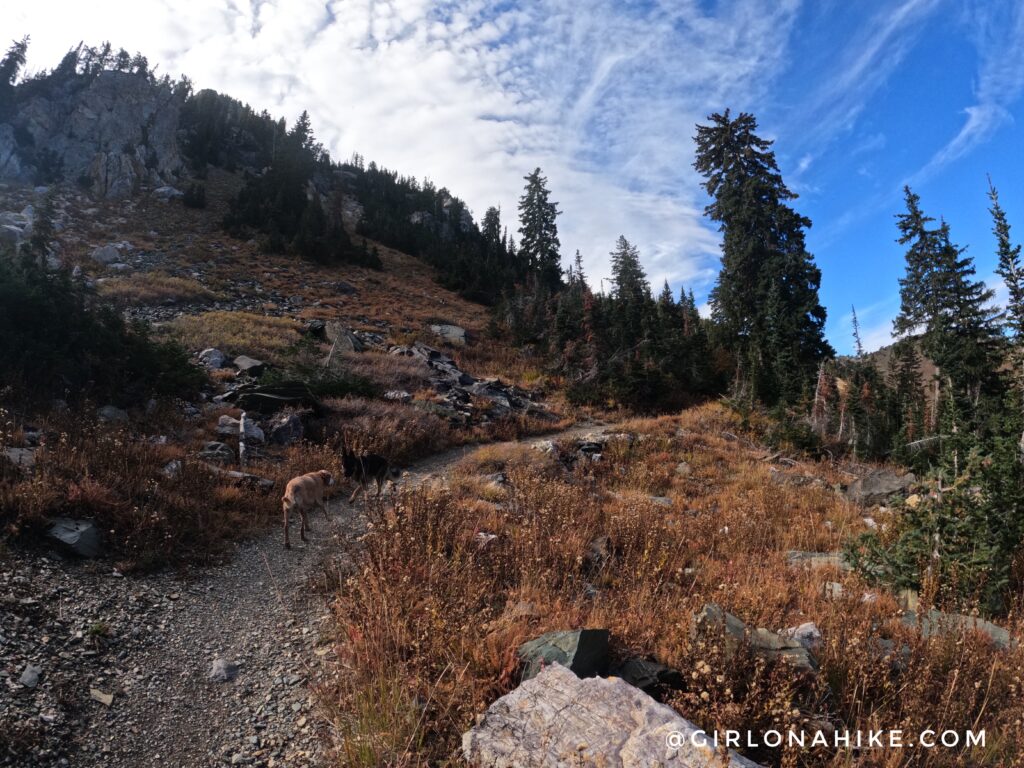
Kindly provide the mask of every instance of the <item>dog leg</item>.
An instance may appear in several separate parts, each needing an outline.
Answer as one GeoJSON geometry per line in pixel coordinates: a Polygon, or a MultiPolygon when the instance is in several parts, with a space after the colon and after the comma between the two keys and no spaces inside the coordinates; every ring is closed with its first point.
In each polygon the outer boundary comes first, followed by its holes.
{"type": "Polygon", "coordinates": [[[308,541],[305,534],[307,527],[307,514],[305,509],[300,509],[300,518],[301,522],[300,531],[300,537],[303,542],[308,541]]]}
{"type": "Polygon", "coordinates": [[[319,505],[322,510],[324,514],[325,519],[329,524],[330,520],[330,517],[327,506],[326,502],[322,499],[319,504],[319,505]]]}
{"type": "Polygon", "coordinates": [[[284,546],[286,549],[290,549],[289,532],[288,526],[289,518],[289,508],[287,504],[283,504],[283,518],[284,540],[284,546]]]}

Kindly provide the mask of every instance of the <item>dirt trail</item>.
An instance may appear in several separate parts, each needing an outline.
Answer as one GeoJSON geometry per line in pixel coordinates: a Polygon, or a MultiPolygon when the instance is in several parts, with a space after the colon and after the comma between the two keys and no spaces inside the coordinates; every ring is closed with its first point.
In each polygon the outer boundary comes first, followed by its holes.
{"type": "MultiPolygon", "coordinates": [[[[146,640],[138,651],[122,652],[107,672],[94,680],[96,687],[115,693],[110,708],[94,702],[77,732],[75,757],[69,765],[116,767],[248,765],[322,766],[325,762],[310,685],[323,673],[331,648],[328,607],[325,598],[309,588],[310,578],[318,575],[325,555],[339,550],[365,527],[358,505],[351,507],[341,493],[329,506],[330,522],[312,515],[313,530],[306,545],[293,539],[293,550],[284,551],[279,528],[238,546],[229,564],[192,574],[188,582],[159,581],[158,591],[176,590],[159,604],[159,611],[144,616],[146,640]],[[227,683],[208,679],[215,658],[238,664],[238,677],[227,683]]],[[[467,446],[430,457],[407,469],[398,485],[415,485],[442,474],[478,446],[467,446]]],[[[582,424],[557,433],[515,441],[528,445],[605,430],[601,425],[582,424]]]]}

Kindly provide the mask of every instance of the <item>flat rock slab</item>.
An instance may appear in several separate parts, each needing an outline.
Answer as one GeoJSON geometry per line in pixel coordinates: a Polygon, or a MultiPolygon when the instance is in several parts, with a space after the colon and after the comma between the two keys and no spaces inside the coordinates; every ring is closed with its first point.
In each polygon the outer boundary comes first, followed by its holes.
{"type": "Polygon", "coordinates": [[[969,631],[978,631],[988,636],[996,646],[1002,649],[1016,647],[1017,643],[1007,630],[981,618],[967,615],[945,613],[935,609],[931,609],[919,616],[913,609],[905,612],[902,619],[903,623],[908,626],[919,627],[923,637],[939,636],[969,631]]]}
{"type": "Polygon", "coordinates": [[[605,768],[717,768],[759,768],[757,764],[732,752],[726,760],[716,753],[694,724],[621,679],[579,678],[563,666],[556,664],[544,668],[539,674],[492,704],[476,726],[462,736],[462,753],[469,764],[478,768],[562,768],[566,766],[591,766],[605,768]]]}
{"type": "Polygon", "coordinates": [[[790,550],[786,556],[788,566],[801,567],[813,570],[829,568],[834,568],[844,572],[849,572],[854,570],[843,552],[817,552],[790,550]]]}

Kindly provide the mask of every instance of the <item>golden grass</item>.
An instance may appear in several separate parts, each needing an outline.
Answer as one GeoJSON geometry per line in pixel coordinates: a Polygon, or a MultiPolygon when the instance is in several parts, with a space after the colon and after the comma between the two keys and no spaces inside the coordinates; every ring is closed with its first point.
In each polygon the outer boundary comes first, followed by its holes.
{"type": "Polygon", "coordinates": [[[271,362],[280,361],[284,352],[295,345],[301,339],[300,324],[288,318],[267,316],[246,312],[224,311],[214,311],[195,315],[183,315],[165,326],[167,332],[189,349],[198,350],[208,347],[216,347],[230,356],[247,355],[271,362]]]}
{"type": "MultiPolygon", "coordinates": [[[[424,489],[402,495],[393,506],[372,509],[373,526],[334,602],[340,677],[324,697],[345,765],[458,765],[460,736],[489,704],[516,685],[516,646],[549,630],[603,626],[612,632],[614,655],[647,655],[682,671],[688,683],[667,702],[701,727],[761,730],[801,726],[812,731],[821,720],[853,730],[987,729],[987,749],[881,750],[851,761],[850,754],[789,748],[753,750],[751,756],[768,765],[803,766],[1015,766],[1024,735],[1024,650],[998,651],[979,635],[926,638],[900,623],[895,598],[848,573],[795,569],[786,565],[786,550],[836,551],[846,535],[863,530],[862,512],[826,488],[797,487],[772,481],[764,454],[739,429],[737,418],[718,406],[705,406],[676,417],[633,422],[629,430],[645,437],[608,446],[604,462],[582,462],[570,473],[552,456],[518,447],[486,447],[459,464],[448,489],[424,489]],[[754,626],[776,630],[814,620],[825,636],[816,682],[800,682],[785,665],[770,665],[744,652],[726,662],[716,641],[690,637],[690,617],[707,602],[716,602],[754,626]],[[612,564],[599,572],[588,570],[584,557],[590,540],[608,534],[616,551],[612,564]],[[499,492],[473,473],[507,471],[513,487],[499,492]],[[905,647],[902,672],[878,649],[880,639],[905,647]],[[831,600],[822,589],[827,580],[843,584],[844,596],[831,600]],[[672,508],[650,502],[647,494],[669,495],[672,508]],[[521,600],[533,604],[535,616],[512,611],[521,600]],[[691,465],[688,475],[673,471],[681,459],[691,465]],[[874,603],[860,600],[869,589],[881,595],[874,603]],[[478,532],[498,535],[481,548],[478,532]]],[[[812,463],[798,470],[828,479],[832,470],[812,463]]],[[[1013,615],[1005,621],[1019,635],[1024,623],[1013,615]]]]}
{"type": "Polygon", "coordinates": [[[139,304],[160,304],[168,302],[183,303],[200,303],[212,301],[218,298],[217,294],[194,279],[177,277],[158,272],[143,272],[124,277],[108,278],[98,285],[99,295],[120,305],[139,304]]]}

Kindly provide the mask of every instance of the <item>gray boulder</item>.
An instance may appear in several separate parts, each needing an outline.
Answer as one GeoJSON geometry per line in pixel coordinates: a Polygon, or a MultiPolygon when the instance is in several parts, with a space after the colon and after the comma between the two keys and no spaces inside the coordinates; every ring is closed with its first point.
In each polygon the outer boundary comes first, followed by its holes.
{"type": "Polygon", "coordinates": [[[448,343],[460,346],[465,345],[467,341],[467,333],[465,329],[459,326],[451,324],[434,324],[430,326],[432,332],[448,343]]]}
{"type": "Polygon", "coordinates": [[[128,413],[122,409],[112,405],[106,405],[97,409],[96,414],[100,421],[108,423],[127,423],[129,419],[128,413]]]}
{"type": "Polygon", "coordinates": [[[267,369],[267,364],[257,359],[244,355],[234,358],[232,363],[238,370],[241,373],[256,377],[260,376],[267,369]]]}
{"type": "Polygon", "coordinates": [[[1015,647],[1019,644],[1006,629],[978,617],[952,613],[945,613],[935,609],[931,609],[921,615],[910,609],[903,614],[902,621],[905,625],[919,628],[923,637],[939,636],[964,632],[976,631],[988,636],[995,645],[1002,649],[1015,647]]]}
{"type": "Polygon", "coordinates": [[[159,187],[152,192],[153,196],[165,202],[174,199],[179,198],[184,196],[184,192],[170,185],[166,185],[159,187]]]}
{"type": "Polygon", "coordinates": [[[349,329],[338,322],[334,321],[325,322],[324,329],[324,334],[327,341],[333,345],[336,352],[360,352],[364,351],[364,346],[361,340],[349,329]]]}
{"type": "MultiPolygon", "coordinates": [[[[228,436],[238,436],[240,433],[240,428],[241,424],[239,419],[235,419],[225,414],[218,419],[217,434],[228,436]]],[[[245,423],[245,436],[246,440],[258,443],[264,443],[266,438],[263,431],[254,420],[250,418],[246,418],[245,423]]]]}
{"type": "Polygon", "coordinates": [[[900,475],[888,470],[878,469],[859,479],[850,484],[845,491],[846,498],[853,502],[863,505],[883,504],[894,495],[905,495],[917,480],[913,473],[907,473],[900,475]]]}
{"type": "Polygon", "coordinates": [[[208,348],[201,351],[198,355],[199,360],[207,369],[214,370],[225,367],[226,357],[224,353],[215,348],[208,348]]]}
{"type": "Polygon", "coordinates": [[[392,390],[385,392],[384,397],[387,400],[406,404],[411,402],[413,398],[412,394],[403,390],[392,390]]]}
{"type": "Polygon", "coordinates": [[[800,672],[813,673],[817,671],[817,662],[808,650],[796,639],[784,636],[763,628],[751,628],[738,618],[712,603],[706,605],[694,615],[691,626],[691,635],[695,637],[702,636],[713,637],[722,641],[726,659],[732,656],[744,645],[748,645],[754,654],[771,661],[783,660],[800,672]]]}
{"type": "Polygon", "coordinates": [[[271,422],[269,430],[269,443],[277,445],[288,446],[302,439],[304,435],[304,428],[301,416],[295,412],[290,414],[281,414],[271,422]]]}
{"type": "Polygon", "coordinates": [[[10,448],[0,449],[0,457],[4,458],[11,464],[26,472],[31,472],[35,466],[35,450],[31,448],[11,447],[10,448]]]}
{"type": "Polygon", "coordinates": [[[101,532],[92,522],[67,518],[57,518],[53,522],[46,535],[59,544],[66,551],[78,556],[86,558],[97,558],[103,553],[102,538],[101,532]]]}
{"type": "Polygon", "coordinates": [[[33,690],[38,684],[42,672],[42,668],[29,663],[25,665],[22,673],[19,679],[19,683],[25,687],[33,690]]]}
{"type": "Polygon", "coordinates": [[[210,671],[207,678],[216,682],[228,682],[236,678],[239,670],[238,665],[234,662],[218,657],[212,663],[210,671]]]}
{"type": "Polygon", "coordinates": [[[584,629],[549,632],[520,646],[516,652],[524,667],[522,679],[526,680],[535,676],[546,666],[557,663],[566,667],[579,677],[588,677],[602,673],[607,669],[609,648],[609,631],[601,629],[584,629]]]}
{"type": "Polygon", "coordinates": [[[676,766],[683,768],[758,768],[757,764],[731,751],[725,755],[719,754],[704,733],[672,709],[657,702],[622,679],[580,678],[556,663],[494,702],[462,739],[462,754],[467,763],[478,768],[562,768],[566,766],[601,766],[605,768],[647,768],[653,766],[676,766]]]}
{"type": "Polygon", "coordinates": [[[119,244],[110,244],[99,246],[93,249],[90,254],[90,258],[94,261],[102,265],[108,265],[120,262],[122,257],[122,246],[119,244]]]}
{"type": "Polygon", "coordinates": [[[816,654],[820,651],[822,643],[822,636],[820,631],[816,624],[812,622],[807,622],[800,625],[783,630],[780,635],[797,641],[809,651],[816,654]]]}

